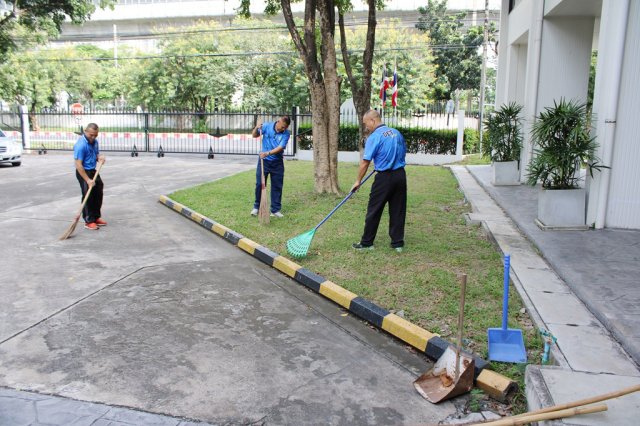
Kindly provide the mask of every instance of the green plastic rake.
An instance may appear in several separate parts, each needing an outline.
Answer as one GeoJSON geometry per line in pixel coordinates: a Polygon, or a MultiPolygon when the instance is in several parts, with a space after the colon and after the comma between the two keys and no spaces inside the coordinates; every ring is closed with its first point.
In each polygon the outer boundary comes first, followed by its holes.
{"type": "MultiPolygon", "coordinates": [[[[312,229],[306,232],[288,240],[286,244],[288,253],[295,258],[302,258],[306,256],[314,236],[319,227],[325,223],[355,192],[356,191],[351,191],[327,216],[312,229]]],[[[375,172],[374,170],[362,180],[361,185],[365,183],[375,172]]]]}

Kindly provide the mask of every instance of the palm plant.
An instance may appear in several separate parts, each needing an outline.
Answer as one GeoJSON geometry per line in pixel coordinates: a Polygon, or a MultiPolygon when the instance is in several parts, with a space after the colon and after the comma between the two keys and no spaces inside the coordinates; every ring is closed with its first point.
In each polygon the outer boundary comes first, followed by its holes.
{"type": "Polygon", "coordinates": [[[485,135],[485,142],[483,145],[483,156],[491,158],[493,162],[518,161],[520,158],[520,153],[522,146],[521,120],[520,113],[523,107],[513,102],[502,106],[496,111],[485,119],[484,124],[486,130],[485,135]]]}
{"type": "Polygon", "coordinates": [[[580,179],[579,172],[582,164],[586,164],[589,172],[593,177],[593,170],[600,170],[607,167],[600,164],[595,154],[598,145],[590,133],[586,104],[575,101],[566,101],[562,98],[559,103],[554,102],[554,106],[545,108],[536,119],[532,129],[532,138],[534,157],[528,166],[527,183],[535,186],[539,180],[544,189],[571,189],[578,188],[580,179]]]}

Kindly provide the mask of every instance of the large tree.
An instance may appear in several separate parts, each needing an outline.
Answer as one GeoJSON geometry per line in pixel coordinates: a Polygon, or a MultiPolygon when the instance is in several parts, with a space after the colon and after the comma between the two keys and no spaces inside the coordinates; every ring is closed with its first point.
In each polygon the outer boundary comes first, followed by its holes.
{"type": "Polygon", "coordinates": [[[19,55],[8,55],[7,59],[0,64],[0,98],[10,100],[22,105],[26,105],[29,113],[31,128],[35,130],[39,129],[36,113],[43,107],[55,104],[56,94],[62,86],[65,77],[60,67],[53,62],[45,60],[42,53],[34,52],[26,52],[19,55]]]}
{"type": "MultiPolygon", "coordinates": [[[[297,51],[303,61],[305,73],[309,83],[312,111],[315,190],[320,193],[339,193],[337,165],[340,95],[340,81],[337,70],[335,27],[336,21],[336,2],[332,0],[305,0],[304,20],[301,29],[294,19],[290,0],[267,0],[266,13],[273,14],[282,9],[284,18],[297,51]]],[[[249,16],[250,0],[241,0],[239,14],[249,16]]]]}
{"type": "MultiPolygon", "coordinates": [[[[435,72],[436,80],[433,85],[433,97],[441,100],[452,99],[458,91],[478,89],[480,85],[482,59],[477,48],[483,44],[483,26],[473,26],[464,31],[464,20],[467,12],[451,13],[447,10],[447,0],[429,0],[427,6],[419,8],[420,18],[416,27],[430,35],[434,58],[434,63],[437,67],[435,72]]],[[[493,22],[489,28],[490,38],[495,38],[496,29],[493,22]]]]}
{"type": "MultiPolygon", "coordinates": [[[[28,45],[32,42],[42,42],[55,37],[59,34],[62,23],[67,19],[74,23],[79,24],[90,18],[91,14],[95,11],[95,1],[89,0],[59,0],[55,1],[25,0],[4,0],[7,10],[0,10],[0,60],[4,60],[5,55],[24,44],[28,45]]],[[[100,0],[98,4],[101,8],[114,5],[114,0],[100,0]]]]}
{"type": "Polygon", "coordinates": [[[358,119],[359,129],[359,146],[361,150],[364,146],[363,142],[366,132],[363,121],[364,114],[370,109],[371,103],[371,92],[372,70],[377,22],[376,17],[376,0],[367,0],[368,10],[367,28],[364,48],[361,61],[361,79],[356,78],[356,74],[352,65],[352,59],[348,48],[344,20],[344,13],[352,8],[350,2],[341,4],[339,8],[339,20],[341,51],[344,65],[351,91],[358,119]]]}
{"type": "MultiPolygon", "coordinates": [[[[377,26],[375,36],[375,48],[373,56],[372,74],[368,75],[370,100],[369,105],[377,108],[381,106],[379,94],[381,71],[385,65],[390,78],[394,69],[397,65],[399,81],[398,90],[398,108],[405,111],[422,109],[429,98],[430,85],[433,81],[433,73],[432,56],[430,50],[423,47],[429,44],[429,38],[426,33],[409,28],[404,27],[400,20],[393,19],[386,21],[380,21],[377,26]]],[[[352,75],[359,81],[363,79],[364,69],[361,52],[365,51],[368,28],[357,26],[345,29],[346,39],[350,40],[350,48],[347,49],[352,75]]],[[[353,96],[351,84],[343,84],[341,88],[341,97],[343,101],[353,96]]],[[[390,107],[390,100],[387,98],[387,107],[390,107]]],[[[346,69],[339,72],[346,74],[346,69]]]]}
{"type": "Polygon", "coordinates": [[[205,112],[212,107],[229,106],[236,85],[235,72],[237,68],[238,58],[220,55],[232,50],[230,37],[219,37],[216,31],[220,29],[217,23],[209,23],[190,27],[188,31],[176,38],[163,39],[160,44],[161,54],[159,58],[149,59],[144,63],[135,79],[135,83],[131,95],[133,101],[152,109],[189,109],[199,112],[205,112]]]}

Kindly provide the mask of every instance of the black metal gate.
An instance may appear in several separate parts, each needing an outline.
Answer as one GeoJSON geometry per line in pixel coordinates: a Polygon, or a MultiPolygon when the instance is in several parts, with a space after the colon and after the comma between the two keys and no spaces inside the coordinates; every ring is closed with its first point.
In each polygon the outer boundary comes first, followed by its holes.
{"type": "MultiPolygon", "coordinates": [[[[84,126],[92,122],[98,124],[100,130],[99,139],[101,151],[177,153],[255,155],[260,152],[260,139],[252,137],[251,133],[259,119],[263,122],[276,121],[282,114],[263,112],[217,112],[205,113],[183,112],[105,111],[85,111],[79,115],[69,112],[44,112],[24,114],[5,112],[0,113],[0,127],[19,138],[21,135],[26,147],[43,150],[72,150],[84,126]],[[22,135],[20,122],[28,116],[30,130],[28,136],[22,135]]],[[[295,144],[298,125],[298,113],[296,107],[290,115],[292,122],[290,129],[292,135],[283,155],[294,156],[296,152],[295,144]]]]}

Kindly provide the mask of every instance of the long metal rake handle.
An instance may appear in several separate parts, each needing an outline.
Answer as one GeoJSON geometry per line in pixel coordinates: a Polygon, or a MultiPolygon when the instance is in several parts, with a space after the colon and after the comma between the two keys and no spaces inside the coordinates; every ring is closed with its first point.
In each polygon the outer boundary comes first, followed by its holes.
{"type": "MultiPolygon", "coordinates": [[[[349,193],[328,215],[312,230],[315,231],[323,224],[347,201],[355,192],[353,190],[349,192],[349,193]]],[[[366,176],[361,182],[360,186],[366,182],[375,172],[375,170],[374,170],[366,176]]]]}

